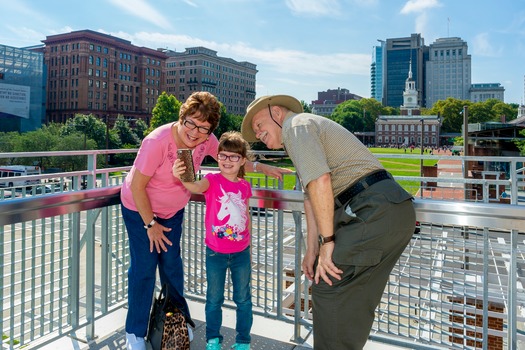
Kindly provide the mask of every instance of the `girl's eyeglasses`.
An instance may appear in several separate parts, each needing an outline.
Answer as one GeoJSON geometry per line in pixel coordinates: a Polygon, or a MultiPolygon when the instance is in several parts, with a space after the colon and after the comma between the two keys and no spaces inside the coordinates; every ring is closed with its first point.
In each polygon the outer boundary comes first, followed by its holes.
{"type": "Polygon", "coordinates": [[[238,162],[242,157],[239,155],[228,155],[221,153],[218,154],[218,159],[222,161],[224,161],[228,159],[233,162],[238,162]]]}

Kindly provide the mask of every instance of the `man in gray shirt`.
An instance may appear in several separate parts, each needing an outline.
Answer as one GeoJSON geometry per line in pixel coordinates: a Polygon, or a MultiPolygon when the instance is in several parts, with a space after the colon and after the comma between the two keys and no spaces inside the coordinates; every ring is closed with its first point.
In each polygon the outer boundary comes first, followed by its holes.
{"type": "Polygon", "coordinates": [[[305,193],[305,210],[307,226],[307,250],[301,266],[307,278],[314,282],[312,292],[314,336],[314,349],[319,350],[362,349],[367,341],[373,321],[375,309],[379,303],[391,271],[410,240],[415,227],[415,213],[412,202],[412,196],[397,183],[376,158],[352,133],[328,118],[303,112],[302,104],[292,96],[280,95],[259,97],[249,105],[242,124],[242,136],[249,142],[261,141],[270,149],[284,148],[295,166],[305,193]]]}

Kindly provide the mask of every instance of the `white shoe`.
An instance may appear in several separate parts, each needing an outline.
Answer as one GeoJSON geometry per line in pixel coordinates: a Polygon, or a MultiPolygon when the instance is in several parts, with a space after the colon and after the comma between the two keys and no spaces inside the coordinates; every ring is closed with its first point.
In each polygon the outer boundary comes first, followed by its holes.
{"type": "Polygon", "coordinates": [[[193,332],[191,326],[187,325],[188,331],[189,341],[192,342],[194,337],[193,332]]]}
{"type": "Polygon", "coordinates": [[[146,350],[146,344],[144,338],[140,337],[136,337],[135,334],[126,333],[126,349],[129,350],[146,350]]]}

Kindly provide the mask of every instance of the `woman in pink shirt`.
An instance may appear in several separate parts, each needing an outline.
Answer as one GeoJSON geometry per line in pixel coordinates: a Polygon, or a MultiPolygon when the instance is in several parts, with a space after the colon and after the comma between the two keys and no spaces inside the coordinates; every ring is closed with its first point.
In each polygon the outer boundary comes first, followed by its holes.
{"type": "MultiPolygon", "coordinates": [[[[183,270],[180,247],[184,209],[192,194],[172,174],[172,168],[179,148],[188,148],[193,150],[194,171],[198,171],[205,156],[211,156],[216,159],[218,152],[218,140],[212,133],[219,124],[220,114],[220,105],[216,97],[207,92],[194,92],[181,106],[178,121],[160,126],[151,133],[143,140],[132,168],[123,183],[121,192],[122,212],[129,239],[130,257],[130,267],[128,271],[128,312],[126,320],[126,341],[128,350],[145,350],[145,340],[156,277],[157,265],[162,284],[168,284],[168,289],[176,289],[182,296],[184,291],[183,270]]],[[[247,168],[252,171],[259,170],[267,175],[282,179],[282,174],[286,170],[266,165],[247,162],[247,168]]]]}

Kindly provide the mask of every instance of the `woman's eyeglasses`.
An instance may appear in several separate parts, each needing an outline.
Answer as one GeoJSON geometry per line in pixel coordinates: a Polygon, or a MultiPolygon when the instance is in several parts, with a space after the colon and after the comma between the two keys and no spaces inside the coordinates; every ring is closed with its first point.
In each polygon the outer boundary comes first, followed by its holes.
{"type": "Polygon", "coordinates": [[[210,133],[210,129],[205,127],[199,126],[198,126],[192,121],[188,119],[186,119],[185,121],[184,119],[183,125],[191,130],[194,130],[196,127],[198,131],[198,132],[204,134],[208,134],[210,133]]]}
{"type": "Polygon", "coordinates": [[[222,161],[224,161],[228,159],[233,162],[238,162],[242,157],[239,155],[228,155],[221,153],[218,154],[218,159],[222,161]]]}

